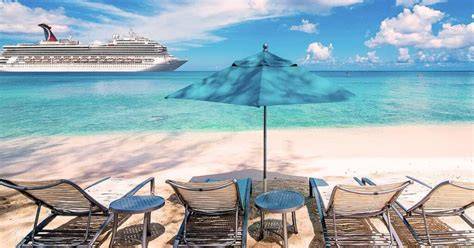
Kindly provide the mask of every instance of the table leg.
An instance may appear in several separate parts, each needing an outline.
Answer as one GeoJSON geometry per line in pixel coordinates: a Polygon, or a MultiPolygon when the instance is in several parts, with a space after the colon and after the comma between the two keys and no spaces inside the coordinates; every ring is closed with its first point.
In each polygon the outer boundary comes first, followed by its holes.
{"type": "Polygon", "coordinates": [[[283,231],[284,243],[284,247],[287,248],[288,246],[288,241],[287,224],[287,218],[286,213],[282,213],[282,219],[283,231]]]}
{"type": "Polygon", "coordinates": [[[293,230],[295,234],[298,234],[298,232],[296,220],[296,215],[295,211],[292,212],[292,216],[293,228],[295,230],[293,230]]]}
{"type": "Polygon", "coordinates": [[[149,220],[150,216],[150,212],[148,212],[144,214],[143,228],[142,241],[142,248],[146,248],[148,244],[148,234],[147,236],[148,230],[149,220]]]}
{"type": "Polygon", "coordinates": [[[148,213],[148,217],[147,230],[147,236],[150,237],[152,236],[151,225],[151,213],[152,212],[148,213]]]}
{"type": "Polygon", "coordinates": [[[112,233],[111,240],[109,246],[109,248],[112,248],[113,246],[114,240],[116,235],[118,223],[118,215],[117,213],[113,213],[113,222],[112,233]]]}
{"type": "Polygon", "coordinates": [[[264,211],[262,210],[260,210],[260,233],[259,240],[265,239],[264,238],[264,211]]]}

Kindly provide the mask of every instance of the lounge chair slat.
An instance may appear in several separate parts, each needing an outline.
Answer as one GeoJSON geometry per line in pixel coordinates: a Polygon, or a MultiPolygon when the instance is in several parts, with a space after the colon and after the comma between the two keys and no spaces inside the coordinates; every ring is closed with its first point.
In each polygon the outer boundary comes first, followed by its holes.
{"type": "Polygon", "coordinates": [[[251,179],[237,180],[233,180],[198,182],[193,182],[187,183],[172,181],[166,181],[171,185],[186,209],[186,214],[189,214],[189,219],[183,221],[174,243],[174,247],[180,247],[195,246],[204,247],[223,246],[246,247],[247,222],[251,189],[251,179]],[[236,213],[238,218],[236,223],[236,213]]]}

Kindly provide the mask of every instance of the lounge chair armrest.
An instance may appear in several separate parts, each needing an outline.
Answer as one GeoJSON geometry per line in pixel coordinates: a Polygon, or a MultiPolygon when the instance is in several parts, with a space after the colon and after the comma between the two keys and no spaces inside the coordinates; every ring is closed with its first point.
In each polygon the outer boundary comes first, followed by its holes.
{"type": "Polygon", "coordinates": [[[155,194],[155,181],[154,177],[150,177],[143,181],[132,189],[132,190],[127,193],[124,197],[128,197],[134,195],[142,188],[147,184],[150,183],[150,194],[153,195],[155,194]]]}
{"type": "Polygon", "coordinates": [[[414,182],[415,182],[426,187],[430,189],[433,189],[433,187],[427,184],[420,180],[410,176],[406,176],[406,177],[414,182]]]}
{"type": "Polygon", "coordinates": [[[366,183],[365,182],[363,179],[357,177],[353,177],[354,180],[361,186],[365,186],[366,183]]]}
{"type": "Polygon", "coordinates": [[[322,230],[325,246],[326,247],[331,247],[329,237],[328,230],[326,224],[325,212],[325,208],[322,197],[319,191],[317,183],[316,178],[309,178],[310,197],[315,197],[316,209],[320,218],[321,230],[322,230]]]}
{"type": "Polygon", "coordinates": [[[250,209],[250,200],[252,192],[252,180],[250,179],[248,179],[246,187],[245,204],[243,220],[243,223],[242,228],[243,226],[242,235],[242,247],[247,247],[247,239],[248,225],[248,221],[250,209]]]}
{"type": "Polygon", "coordinates": [[[370,178],[366,177],[362,177],[362,181],[365,185],[366,184],[374,186],[376,185],[370,178]]]}
{"type": "Polygon", "coordinates": [[[110,179],[112,177],[105,177],[99,180],[84,188],[84,190],[88,190],[87,189],[92,187],[100,183],[101,183],[106,180],[110,179]]]}
{"type": "Polygon", "coordinates": [[[309,196],[311,197],[315,197],[317,196],[316,193],[317,188],[316,179],[314,178],[309,178],[309,196]]]}

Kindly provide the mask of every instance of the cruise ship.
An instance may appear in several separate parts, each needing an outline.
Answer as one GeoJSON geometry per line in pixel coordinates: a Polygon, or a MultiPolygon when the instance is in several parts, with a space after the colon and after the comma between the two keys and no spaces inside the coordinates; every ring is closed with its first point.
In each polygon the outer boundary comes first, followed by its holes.
{"type": "Polygon", "coordinates": [[[37,44],[28,44],[6,45],[3,48],[3,52],[0,58],[0,71],[13,72],[127,72],[150,71],[172,71],[184,64],[186,60],[176,58],[168,53],[167,48],[159,43],[131,32],[128,37],[122,37],[118,35],[113,35],[113,40],[106,44],[98,44],[82,45],[77,41],[70,39],[57,39],[49,25],[43,23],[38,25],[44,30],[45,40],[41,41],[37,44]]]}

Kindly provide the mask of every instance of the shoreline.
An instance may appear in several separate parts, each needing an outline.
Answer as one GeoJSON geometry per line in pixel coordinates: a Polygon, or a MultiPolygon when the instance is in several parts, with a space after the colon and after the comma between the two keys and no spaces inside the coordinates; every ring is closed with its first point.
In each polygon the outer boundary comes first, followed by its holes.
{"type": "MultiPolygon", "coordinates": [[[[0,141],[17,139],[38,138],[49,138],[47,137],[55,138],[75,137],[98,136],[130,135],[142,135],[165,134],[174,133],[172,134],[212,133],[235,133],[258,132],[262,132],[263,129],[225,129],[221,130],[213,129],[188,129],[184,130],[139,130],[109,131],[93,133],[82,133],[60,134],[21,135],[12,137],[0,137],[0,141]]],[[[291,126],[287,127],[275,127],[267,126],[267,131],[297,131],[295,132],[304,131],[329,130],[351,130],[349,129],[360,130],[374,128],[388,128],[403,127],[407,128],[416,127],[423,127],[427,128],[434,127],[462,127],[471,126],[474,133],[474,121],[456,121],[456,122],[424,123],[404,123],[382,124],[378,124],[358,126],[305,126],[295,127],[291,126]]]]}

